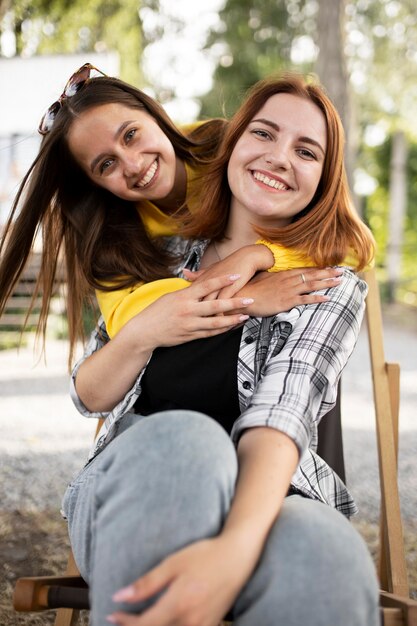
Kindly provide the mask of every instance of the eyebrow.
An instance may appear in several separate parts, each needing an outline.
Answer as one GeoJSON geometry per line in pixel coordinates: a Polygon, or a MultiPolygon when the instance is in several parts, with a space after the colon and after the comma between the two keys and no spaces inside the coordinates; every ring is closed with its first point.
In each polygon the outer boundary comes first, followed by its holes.
{"type": "MultiPolygon", "coordinates": [[[[133,121],[134,120],[127,120],[120,125],[114,134],[113,139],[117,140],[121,134],[122,134],[126,127],[130,125],[133,121]]],[[[98,163],[105,157],[107,153],[100,153],[99,155],[94,158],[90,165],[91,172],[95,172],[94,171],[98,163]]]]}
{"type": "MultiPolygon", "coordinates": [[[[257,118],[259,119],[254,119],[249,123],[262,123],[272,128],[277,132],[281,131],[279,125],[272,121],[264,118],[257,118]]],[[[316,146],[325,156],[325,152],[323,148],[320,143],[313,139],[307,136],[299,136],[298,141],[310,144],[316,146]]]]}

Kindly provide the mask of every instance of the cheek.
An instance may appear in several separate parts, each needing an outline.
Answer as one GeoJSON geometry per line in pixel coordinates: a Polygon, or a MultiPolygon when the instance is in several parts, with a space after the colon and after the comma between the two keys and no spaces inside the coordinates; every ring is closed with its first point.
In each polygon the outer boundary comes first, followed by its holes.
{"type": "Polygon", "coordinates": [[[321,166],[313,169],[307,169],[304,173],[303,177],[306,183],[306,191],[313,196],[318,188],[321,178],[323,170],[321,166]]]}

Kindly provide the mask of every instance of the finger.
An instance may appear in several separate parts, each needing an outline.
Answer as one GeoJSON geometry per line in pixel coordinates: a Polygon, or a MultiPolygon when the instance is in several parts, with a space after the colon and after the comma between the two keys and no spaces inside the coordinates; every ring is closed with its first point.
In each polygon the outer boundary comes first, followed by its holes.
{"type": "Polygon", "coordinates": [[[304,295],[300,295],[296,300],[292,306],[296,306],[302,304],[306,305],[309,304],[318,304],[323,302],[327,302],[331,299],[329,296],[316,294],[306,294],[304,295]]]}
{"type": "Polygon", "coordinates": [[[236,313],[228,315],[221,315],[210,317],[204,317],[197,321],[195,326],[187,332],[192,333],[192,339],[188,337],[188,341],[190,340],[208,337],[225,332],[244,323],[249,317],[248,315],[240,313],[236,313]]]}
{"type": "Polygon", "coordinates": [[[339,276],[329,278],[324,278],[320,280],[316,280],[312,281],[308,280],[301,284],[296,286],[299,293],[304,294],[331,288],[335,287],[341,284],[343,277],[339,276]]]}
{"type": "Polygon", "coordinates": [[[230,285],[240,278],[240,274],[233,274],[224,276],[211,278],[204,280],[204,279],[200,282],[193,283],[189,289],[191,290],[188,295],[192,295],[198,299],[202,299],[206,296],[213,292],[218,291],[225,287],[230,285]]]}
{"type": "Polygon", "coordinates": [[[106,617],[106,621],[112,624],[115,624],[119,626],[136,626],[137,622],[138,616],[124,613],[120,612],[115,613],[111,614],[106,617]]]}
{"type": "Polygon", "coordinates": [[[122,626],[169,626],[174,623],[179,623],[175,620],[178,613],[178,601],[177,594],[169,591],[160,597],[154,604],[139,615],[133,615],[122,612],[116,612],[106,618],[110,623],[119,624],[122,626]]]}
{"type": "Polygon", "coordinates": [[[203,301],[210,301],[215,300],[219,297],[220,291],[215,291],[210,294],[206,295],[203,299],[203,301]]]}
{"type": "Polygon", "coordinates": [[[172,575],[169,568],[165,562],[153,569],[130,585],[119,590],[111,598],[116,602],[136,602],[145,600],[153,596],[167,586],[171,579],[172,575]]]}
{"type": "Polygon", "coordinates": [[[311,268],[298,268],[293,270],[295,278],[299,278],[303,283],[302,276],[304,276],[307,281],[321,280],[333,278],[342,275],[344,270],[340,267],[334,267],[320,268],[315,267],[311,268]]]}
{"type": "Polygon", "coordinates": [[[254,299],[245,297],[246,298],[233,298],[225,300],[224,299],[210,300],[204,300],[196,305],[196,311],[200,315],[206,317],[230,312],[238,309],[242,309],[254,303],[254,299]]]}
{"type": "Polygon", "coordinates": [[[183,270],[183,274],[186,280],[193,282],[199,278],[199,277],[203,276],[206,270],[192,271],[184,268],[183,270]]]}

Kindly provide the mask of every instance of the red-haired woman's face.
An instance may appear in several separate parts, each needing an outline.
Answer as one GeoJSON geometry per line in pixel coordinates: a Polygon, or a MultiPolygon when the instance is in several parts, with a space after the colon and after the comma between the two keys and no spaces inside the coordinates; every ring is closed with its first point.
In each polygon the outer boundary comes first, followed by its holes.
{"type": "Polygon", "coordinates": [[[231,156],[228,167],[228,179],[232,194],[231,215],[235,217],[234,223],[240,222],[265,227],[282,227],[291,222],[293,217],[305,208],[313,198],[322,174],[327,142],[326,122],[323,114],[314,103],[301,97],[285,93],[279,93],[270,97],[254,117],[237,142],[231,156]]]}
{"type": "Polygon", "coordinates": [[[117,103],[112,103],[96,107],[85,112],[73,122],[68,135],[69,147],[75,159],[93,182],[123,199],[136,202],[143,200],[157,201],[166,199],[177,194],[180,199],[185,193],[185,189],[176,189],[179,165],[172,144],[151,115],[139,109],[133,109],[117,103]]]}

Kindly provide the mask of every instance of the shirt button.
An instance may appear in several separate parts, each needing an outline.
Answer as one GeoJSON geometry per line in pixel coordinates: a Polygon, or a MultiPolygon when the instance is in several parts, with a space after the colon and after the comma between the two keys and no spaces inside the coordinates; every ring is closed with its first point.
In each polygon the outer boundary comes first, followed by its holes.
{"type": "Polygon", "coordinates": [[[243,384],[243,388],[247,390],[251,388],[251,383],[248,381],[244,381],[243,384]]]}
{"type": "Polygon", "coordinates": [[[252,336],[248,336],[244,338],[246,339],[244,340],[246,344],[250,344],[253,343],[254,339],[252,336]]]}

